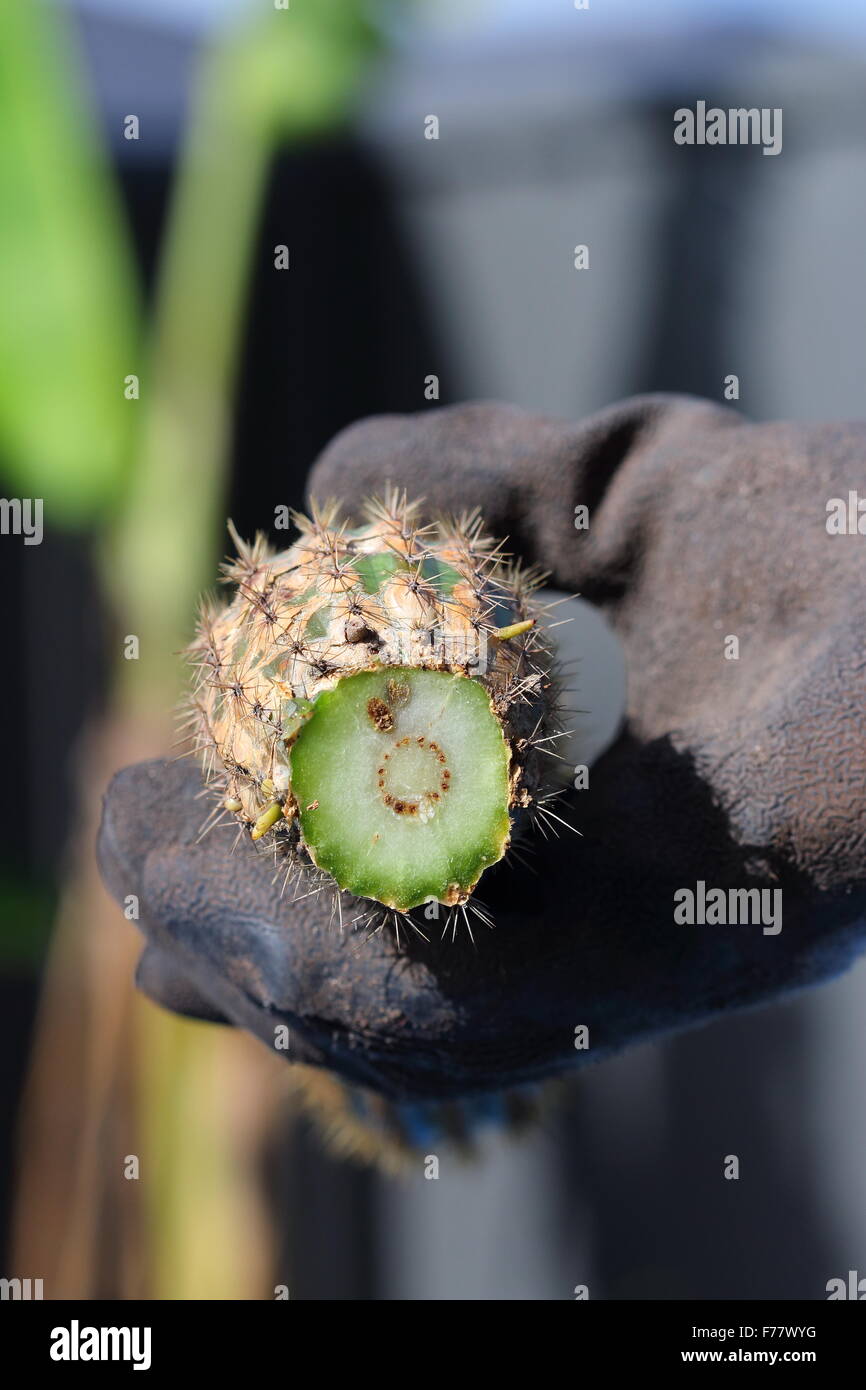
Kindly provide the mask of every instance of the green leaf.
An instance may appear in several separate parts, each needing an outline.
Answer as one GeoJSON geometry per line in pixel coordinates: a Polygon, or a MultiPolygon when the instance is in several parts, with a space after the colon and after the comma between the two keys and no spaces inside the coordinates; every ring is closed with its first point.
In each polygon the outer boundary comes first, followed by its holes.
{"type": "Polygon", "coordinates": [[[317,136],[344,121],[367,64],[382,42],[378,30],[369,22],[367,0],[292,0],[289,9],[271,9],[233,35],[227,49],[224,82],[225,97],[249,128],[266,132],[276,143],[317,136]]]}
{"type": "Polygon", "coordinates": [[[130,257],[109,174],[71,57],[72,37],[54,8],[39,0],[0,5],[0,326],[0,465],[5,489],[15,495],[44,498],[47,522],[83,525],[117,495],[127,465],[129,437],[138,403],[124,398],[124,377],[141,372],[136,347],[136,298],[130,257]]]}

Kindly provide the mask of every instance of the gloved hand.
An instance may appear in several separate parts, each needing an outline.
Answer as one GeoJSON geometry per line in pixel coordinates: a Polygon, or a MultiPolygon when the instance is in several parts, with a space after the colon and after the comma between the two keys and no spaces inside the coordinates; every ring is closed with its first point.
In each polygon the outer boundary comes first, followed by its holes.
{"type": "MultiPolygon", "coordinates": [[[[508,549],[550,571],[550,582],[599,604],[624,643],[629,673],[627,724],[622,736],[592,769],[588,789],[569,793],[567,814],[584,836],[537,841],[533,873],[517,862],[497,864],[482,880],[480,895],[495,917],[495,929],[455,940],[395,939],[387,929],[369,939],[340,931],[322,902],[281,897],[269,861],[246,840],[231,854],[234,828],[214,831],[196,844],[203,815],[198,769],[191,763],[151,762],[120,772],[107,794],[99,851],[104,878],[118,899],[137,893],[147,943],[137,978],[142,989],[169,1008],[242,1026],[273,1046],[276,1025],[290,1025],[292,1059],[322,1064],[393,1099],[444,1098],[513,1086],[565,1071],[655,1033],[688,1027],[725,1010],[762,1002],[845,969],[865,939],[866,887],[866,534],[828,535],[827,503],[864,484],[866,426],[752,425],[730,409],[686,397],[635,398],[574,425],[493,403],[364,420],[335,438],[313,469],[310,491],[354,504],[391,481],[426,499],[431,510],[480,506],[490,533],[509,537],[508,549]],[[699,894],[749,888],[781,890],[781,927],[675,921],[680,889],[699,894]],[[578,505],[589,507],[588,530],[573,525],[578,505]],[[588,1027],[588,1047],[575,1048],[575,1029],[588,1027]]],[[[362,909],[344,894],[344,918],[362,909]]]]}

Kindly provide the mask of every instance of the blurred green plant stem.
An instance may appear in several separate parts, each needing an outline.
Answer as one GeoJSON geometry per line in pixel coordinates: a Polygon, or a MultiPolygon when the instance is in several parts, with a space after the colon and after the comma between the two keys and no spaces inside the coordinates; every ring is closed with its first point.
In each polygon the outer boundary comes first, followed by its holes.
{"type": "Polygon", "coordinates": [[[132,252],[125,234],[118,198],[85,96],[71,35],[64,18],[42,0],[0,4],[0,301],[0,460],[5,486],[18,495],[45,499],[50,526],[87,526],[117,504],[128,468],[134,417],[123,395],[122,382],[139,356],[140,312],[132,252]]]}
{"type": "Polygon", "coordinates": [[[119,1153],[141,1150],[144,1223],[148,1243],[143,1273],[126,1251],[114,1255],[121,1296],[133,1289],[160,1298],[262,1297],[262,1227],[252,1212],[250,1147],[268,1107],[245,1105],[239,1092],[265,1095],[250,1082],[251,1068],[276,1079],[279,1064],[263,1052],[255,1064],[245,1040],[164,1014],[130,997],[132,943],[90,867],[99,794],[105,776],[124,761],[165,750],[182,670],[177,654],[188,638],[198,594],[211,580],[222,527],[233,396],[251,265],[274,251],[256,242],[267,175],[278,147],[315,138],[345,122],[377,43],[358,0],[295,0],[289,10],[259,10],[241,30],[221,35],[202,56],[164,238],[152,324],[136,328],[131,256],[121,233],[110,179],[62,52],[67,51],[58,16],[39,3],[33,24],[10,20],[5,6],[0,23],[1,102],[26,69],[27,88],[14,108],[21,147],[0,120],[0,177],[8,163],[27,214],[28,252],[19,245],[14,208],[0,212],[0,239],[19,253],[0,273],[0,291],[18,276],[19,327],[38,339],[20,373],[10,375],[16,402],[5,401],[9,345],[0,338],[0,445],[7,474],[29,495],[44,495],[47,523],[90,524],[109,516],[98,546],[100,577],[120,633],[139,637],[140,660],[126,661],[117,636],[109,717],[82,757],[82,833],[70,866],[46,980],[28,1097],[18,1262],[29,1269],[28,1234],[49,1185],[59,1212],[58,1192],[73,1187],[75,1204],[58,1247],[58,1283],[48,1296],[89,1297],[98,1285],[96,1234],[123,1174],[105,1134],[115,1110],[132,1129],[113,1130],[119,1153]],[[58,1104],[72,1129],[75,1106],[82,1109],[73,1174],[27,1163],[27,1143],[43,1148],[58,1104]],[[44,377],[73,372],[49,405],[54,421],[49,450],[28,417],[44,408],[44,377]],[[57,1048],[74,1037],[87,1066],[84,1086],[57,1063],[57,1048]],[[47,304],[27,304],[48,252],[54,283],[47,304]],[[124,399],[124,378],[140,377],[139,399],[124,399]],[[61,255],[48,244],[56,237],[74,239],[61,255]],[[57,1095],[57,1074],[76,1094],[57,1095]],[[52,149],[47,130],[60,139],[62,155],[52,149]]]}
{"type": "MultiPolygon", "coordinates": [[[[268,172],[277,147],[322,135],[344,121],[373,47],[373,34],[353,0],[302,0],[291,10],[261,14],[250,27],[215,44],[203,57],[160,267],[156,312],[143,380],[141,433],[131,490],[104,553],[105,578],[148,656],[141,672],[124,663],[124,695],[131,709],[153,710],[155,697],[178,685],[177,648],[187,639],[196,599],[213,574],[214,540],[224,524],[224,476],[230,437],[233,392],[251,266],[268,172]]],[[[273,248],[260,247],[256,253],[273,260],[273,248]]]]}

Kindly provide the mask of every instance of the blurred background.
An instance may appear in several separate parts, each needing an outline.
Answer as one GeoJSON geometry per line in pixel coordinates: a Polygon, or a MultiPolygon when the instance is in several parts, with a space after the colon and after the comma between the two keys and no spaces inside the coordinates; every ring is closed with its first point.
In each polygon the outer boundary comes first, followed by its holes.
{"type": "Polygon", "coordinates": [[[635,392],[675,389],[723,400],[726,376],[738,375],[740,408],[756,419],[861,417],[866,313],[866,14],[842,3],[595,0],[580,10],[569,0],[289,0],[40,0],[0,9],[0,487],[5,497],[44,499],[43,543],[0,536],[0,610],[7,638],[2,701],[5,779],[0,846],[0,1209],[4,1275],[44,1279],[46,1297],[269,1299],[278,1283],[308,1299],[569,1299],[579,1283],[595,1298],[824,1298],[827,1279],[866,1267],[866,965],[811,995],[641,1048],[582,1073],[568,1103],[519,1144],[491,1138],[477,1164],[395,1178],[334,1160],[298,1109],[287,1066],[247,1037],[166,1016],[131,990],[139,937],[97,882],[92,849],[100,793],[115,767],[167,751],[196,594],[213,581],[230,513],[243,535],[270,524],[277,504],[300,505],[314,456],[339,428],[370,412],[426,410],[425,378],[439,377],[439,404],[490,396],[574,419],[635,392]],[[674,145],[673,110],[696,103],[783,108],[783,152],[674,145]],[[718,1180],[727,1153],[740,1155],[741,1182],[718,1180]],[[574,271],[574,245],[589,246],[590,269],[574,271]],[[139,660],[124,659],[127,636],[140,638],[139,660]]]}

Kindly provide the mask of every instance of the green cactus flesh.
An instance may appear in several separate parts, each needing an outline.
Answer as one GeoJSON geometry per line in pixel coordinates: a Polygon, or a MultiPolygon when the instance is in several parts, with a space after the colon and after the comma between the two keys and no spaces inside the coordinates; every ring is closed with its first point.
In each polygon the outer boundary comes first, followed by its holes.
{"type": "Polygon", "coordinates": [[[314,862],[342,888],[404,911],[432,899],[450,904],[464,900],[487,867],[502,857],[509,838],[509,751],[484,686],[467,676],[396,666],[352,675],[318,696],[314,712],[291,748],[291,780],[304,842],[314,862]]]}

